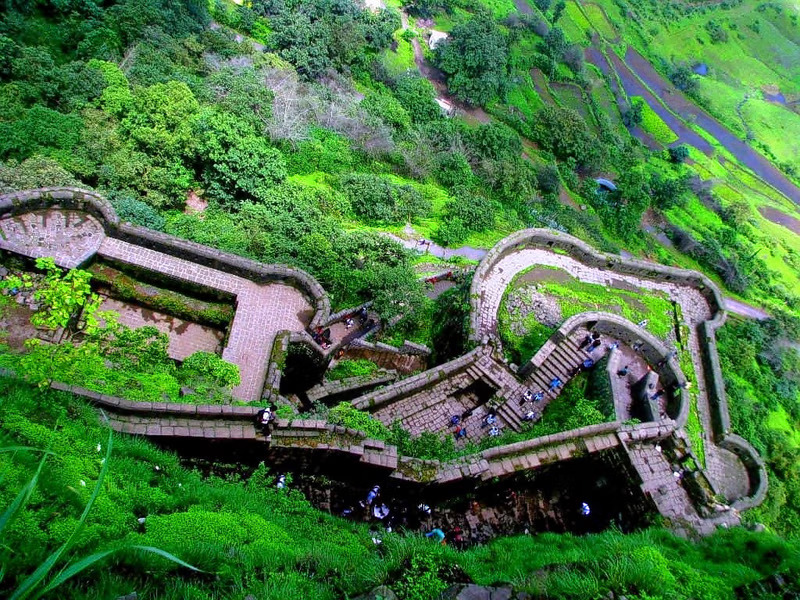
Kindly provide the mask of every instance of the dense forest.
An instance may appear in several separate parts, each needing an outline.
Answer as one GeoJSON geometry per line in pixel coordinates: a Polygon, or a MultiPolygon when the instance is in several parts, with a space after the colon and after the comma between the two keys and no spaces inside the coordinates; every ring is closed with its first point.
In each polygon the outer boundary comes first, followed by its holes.
{"type": "MultiPolygon", "coordinates": [[[[719,161],[676,142],[669,127],[639,100],[618,108],[603,95],[618,83],[585,61],[584,47],[590,38],[574,2],[536,0],[523,12],[504,1],[409,0],[370,10],[353,0],[254,0],[240,4],[188,0],[5,0],[0,9],[0,193],[36,187],[76,185],[101,191],[125,220],[264,262],[289,264],[312,273],[330,294],[334,311],[371,301],[384,324],[380,340],[426,342],[439,363],[463,353],[467,290],[463,285],[431,301],[414,268],[421,259],[386,235],[408,231],[449,248],[487,248],[509,233],[530,226],[566,231],[601,249],[705,271],[731,295],[769,311],[766,321],[732,320],[718,333],[734,428],[763,454],[771,476],[766,504],[746,514],[746,521],[765,525],[769,532],[724,531],[696,543],[676,538],[658,526],[627,536],[615,531],[584,537],[551,534],[503,539],[462,552],[412,536],[388,536],[382,547],[373,546],[367,527],[318,512],[296,491],[275,490],[274,474],[261,469],[247,478],[204,476],[141,440],[115,438],[112,452],[93,412],[75,398],[5,379],[0,384],[0,506],[0,573],[0,596],[98,598],[138,591],[141,598],[350,598],[381,583],[402,582],[402,599],[435,599],[449,582],[508,583],[543,598],[777,598],[800,594],[800,358],[800,249],[795,238],[766,231],[751,196],[774,193],[729,157],[719,161]],[[60,545],[74,564],[96,552],[104,559],[51,593],[44,572],[28,591],[21,591],[60,545]],[[449,36],[432,50],[422,38],[421,23],[429,22],[449,36]],[[548,101],[547,82],[580,101],[548,101]],[[596,177],[613,177],[617,191],[597,194],[596,177]],[[163,549],[198,570],[134,546],[163,549]],[[666,245],[645,231],[654,223],[665,229],[666,245]],[[660,147],[644,144],[632,131],[645,131],[660,147]],[[95,499],[86,472],[106,490],[95,499]],[[535,88],[530,72],[542,74],[546,88],[535,88]],[[441,109],[444,88],[456,116],[441,109]],[[433,77],[414,60],[418,49],[433,77]]],[[[638,19],[608,23],[631,46],[664,36],[671,19],[705,19],[708,43],[725,44],[738,1],[708,8],[682,3],[617,0],[619,10],[638,19]]],[[[686,61],[660,56],[660,69],[725,122],[732,108],[716,105],[711,82],[699,82],[686,61]]],[[[790,178],[798,176],[780,135],[759,149],[790,178]]],[[[800,38],[783,9],[760,3],[760,22],[800,38]]]]}

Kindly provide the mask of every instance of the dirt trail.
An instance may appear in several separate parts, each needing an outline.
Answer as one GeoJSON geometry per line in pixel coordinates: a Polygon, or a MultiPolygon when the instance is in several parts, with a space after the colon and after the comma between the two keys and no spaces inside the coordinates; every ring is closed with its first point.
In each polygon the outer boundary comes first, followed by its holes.
{"type": "MultiPolygon", "coordinates": [[[[478,107],[472,107],[456,99],[450,95],[446,83],[446,77],[444,73],[426,61],[419,39],[416,37],[411,40],[414,55],[415,63],[421,74],[432,83],[439,97],[454,106],[458,111],[466,116],[468,120],[472,120],[482,124],[488,123],[492,120],[491,116],[482,109],[478,107]]],[[[408,18],[406,14],[401,11],[401,21],[403,29],[408,29],[408,18]]]]}

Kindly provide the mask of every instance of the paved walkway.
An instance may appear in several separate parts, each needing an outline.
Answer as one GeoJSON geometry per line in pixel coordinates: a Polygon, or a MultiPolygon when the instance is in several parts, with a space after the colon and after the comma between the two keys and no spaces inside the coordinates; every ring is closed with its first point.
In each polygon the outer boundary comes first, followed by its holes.
{"type": "Polygon", "coordinates": [[[718,488],[726,489],[728,479],[741,477],[741,470],[737,465],[738,461],[729,460],[724,451],[716,446],[711,439],[711,416],[709,403],[705,388],[705,378],[697,327],[712,316],[708,304],[699,292],[691,288],[598,269],[584,264],[568,256],[557,254],[544,249],[524,249],[504,257],[495,264],[485,278],[482,293],[479,326],[481,335],[493,335],[497,330],[497,315],[505,290],[518,273],[534,265],[546,265],[560,268],[581,281],[607,286],[617,286],[621,283],[645,290],[656,290],[664,292],[681,306],[683,318],[689,330],[688,348],[691,352],[695,373],[686,374],[695,386],[692,391],[696,396],[697,413],[704,430],[705,452],[709,476],[718,488]]]}
{"type": "Polygon", "coordinates": [[[53,257],[57,265],[66,268],[76,268],[91,258],[95,253],[105,237],[105,232],[98,221],[86,213],[68,210],[49,209],[35,211],[7,218],[0,219],[0,248],[32,258],[53,257]]]}
{"type": "Polygon", "coordinates": [[[105,238],[97,253],[104,257],[166,275],[177,280],[224,291],[236,295],[236,313],[229,331],[228,342],[221,356],[240,367],[241,384],[232,391],[234,396],[249,401],[258,400],[260,396],[275,335],[282,330],[303,331],[312,318],[313,310],[305,294],[288,285],[273,283],[261,285],[240,277],[113,238],[105,238]]]}

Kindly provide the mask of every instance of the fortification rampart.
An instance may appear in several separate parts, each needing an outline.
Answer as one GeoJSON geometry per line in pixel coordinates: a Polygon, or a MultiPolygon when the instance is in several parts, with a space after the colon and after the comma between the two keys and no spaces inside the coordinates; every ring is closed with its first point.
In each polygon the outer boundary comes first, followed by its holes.
{"type": "Polygon", "coordinates": [[[496,244],[481,261],[474,274],[471,287],[470,300],[471,307],[470,322],[470,339],[477,344],[485,333],[480,331],[479,325],[481,312],[482,294],[486,278],[498,261],[511,254],[527,248],[548,250],[563,253],[588,266],[647,279],[668,282],[678,285],[687,286],[699,291],[707,301],[714,316],[724,315],[724,307],[722,295],[710,279],[697,272],[600,252],[579,239],[564,233],[548,229],[525,229],[510,235],[496,244]]]}
{"type": "Polygon", "coordinates": [[[575,332],[582,329],[594,331],[618,340],[628,345],[640,344],[640,354],[651,365],[656,365],[655,369],[664,388],[671,390],[667,407],[667,415],[676,422],[678,427],[683,427],[688,419],[690,402],[688,393],[685,388],[686,378],[664,343],[652,334],[622,317],[611,313],[601,312],[584,312],[569,318],[551,336],[530,360],[519,372],[522,376],[543,364],[556,347],[575,332]]]}
{"type": "Polygon", "coordinates": [[[88,213],[97,219],[108,236],[247,279],[256,283],[279,281],[296,287],[307,294],[314,302],[315,313],[310,324],[312,328],[327,322],[330,314],[330,301],[326,291],[313,277],[301,270],[282,265],[269,265],[221,251],[160,232],[122,222],[107,199],[94,192],[82,188],[60,187],[21,191],[0,196],[0,217],[17,215],[23,213],[50,208],[56,206],[88,213]]]}

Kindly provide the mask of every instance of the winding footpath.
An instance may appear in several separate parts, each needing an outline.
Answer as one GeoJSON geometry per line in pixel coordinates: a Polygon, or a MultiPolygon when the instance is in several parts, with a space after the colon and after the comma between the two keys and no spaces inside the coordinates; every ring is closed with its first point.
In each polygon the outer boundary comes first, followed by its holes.
{"type": "MultiPolygon", "coordinates": [[[[689,332],[688,346],[691,352],[695,374],[689,376],[696,388],[698,415],[705,431],[711,431],[711,410],[705,388],[706,379],[698,335],[698,327],[713,317],[705,297],[696,290],[689,287],[612,272],[588,266],[568,256],[557,254],[549,250],[526,248],[510,254],[500,259],[484,277],[481,294],[481,306],[478,325],[480,336],[497,336],[498,312],[506,290],[520,272],[537,265],[562,269],[580,281],[609,287],[632,286],[639,289],[664,292],[681,307],[682,315],[689,332]]],[[[732,453],[713,444],[707,435],[705,442],[705,452],[708,474],[718,489],[728,490],[730,484],[748,479],[744,468],[732,453]]],[[[729,495],[735,497],[742,494],[740,489],[731,489],[729,495]]]]}

